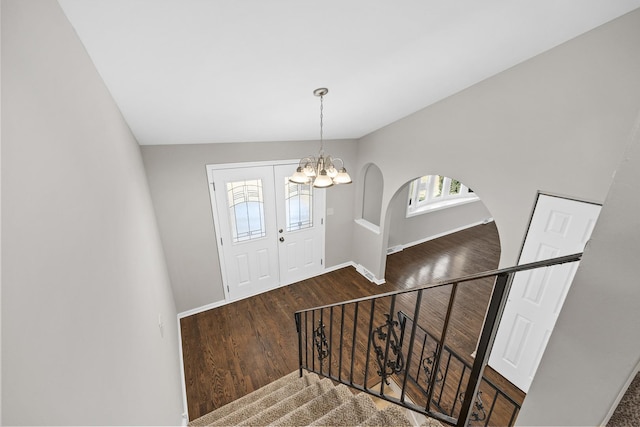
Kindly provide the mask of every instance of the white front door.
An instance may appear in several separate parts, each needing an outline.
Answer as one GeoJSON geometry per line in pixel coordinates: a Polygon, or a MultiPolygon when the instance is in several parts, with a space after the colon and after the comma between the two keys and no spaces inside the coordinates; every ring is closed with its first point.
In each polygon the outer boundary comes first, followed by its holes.
{"type": "Polygon", "coordinates": [[[288,178],[295,170],[297,164],[228,165],[208,166],[215,225],[219,239],[217,243],[227,301],[243,298],[320,274],[323,270],[324,236],[324,190],[313,189],[310,185],[289,184],[288,178]]]}
{"type": "MultiPolygon", "coordinates": [[[[570,263],[547,268],[517,273],[514,277],[506,306],[498,329],[489,361],[489,365],[523,391],[527,392],[540,361],[576,271],[578,263],[570,263]]],[[[546,195],[539,195],[525,240],[519,262],[521,264],[582,252],[590,236],[602,206],[594,204],[546,195]]]]}
{"type": "Polygon", "coordinates": [[[290,183],[289,178],[295,170],[296,165],[278,165],[274,167],[275,185],[275,191],[277,203],[278,239],[280,270],[280,281],[282,285],[288,284],[320,274],[323,268],[323,264],[324,206],[325,190],[317,189],[309,185],[290,183]]]}
{"type": "Polygon", "coordinates": [[[279,272],[277,250],[277,228],[273,175],[273,169],[270,165],[269,166],[212,170],[213,186],[217,215],[218,246],[220,254],[222,272],[227,291],[227,298],[232,300],[249,296],[266,289],[271,289],[279,284],[279,272]]]}

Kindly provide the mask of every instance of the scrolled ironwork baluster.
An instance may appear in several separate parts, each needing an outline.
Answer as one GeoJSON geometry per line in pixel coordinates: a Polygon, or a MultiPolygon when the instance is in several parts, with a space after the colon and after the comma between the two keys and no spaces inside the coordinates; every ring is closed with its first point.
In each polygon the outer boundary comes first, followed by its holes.
{"type": "MultiPolygon", "coordinates": [[[[422,367],[424,372],[426,376],[425,380],[428,388],[431,383],[431,378],[433,373],[434,363],[435,358],[438,350],[434,350],[431,354],[423,358],[421,362],[422,367]]],[[[436,377],[433,382],[434,385],[442,381],[443,379],[443,374],[441,368],[439,367],[437,372],[436,377]]]]}
{"type": "MultiPolygon", "coordinates": [[[[373,345],[377,363],[379,368],[377,373],[386,384],[390,384],[388,377],[394,374],[400,373],[404,368],[404,356],[402,352],[402,343],[398,336],[396,330],[400,325],[404,326],[404,322],[400,322],[393,320],[390,314],[385,312],[386,322],[373,330],[371,334],[371,341],[373,345]],[[385,365],[385,351],[383,347],[379,342],[387,343],[387,337],[389,337],[389,348],[393,354],[393,358],[388,358],[385,365]]],[[[401,330],[400,336],[403,335],[401,330]]]]}
{"type": "Polygon", "coordinates": [[[321,367],[325,359],[329,355],[328,344],[325,332],[325,326],[321,319],[318,322],[318,327],[313,331],[314,338],[314,342],[316,347],[318,359],[321,367]]]}
{"type": "MultiPolygon", "coordinates": [[[[473,405],[474,409],[471,411],[470,420],[475,421],[484,421],[487,416],[482,398],[482,391],[478,391],[473,405]]],[[[460,402],[464,402],[465,390],[459,394],[459,398],[460,402]]]]}

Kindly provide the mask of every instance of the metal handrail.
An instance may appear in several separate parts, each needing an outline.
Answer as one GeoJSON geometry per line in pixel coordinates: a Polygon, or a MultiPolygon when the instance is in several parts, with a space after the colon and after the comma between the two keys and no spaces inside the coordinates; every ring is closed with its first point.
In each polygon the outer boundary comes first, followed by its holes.
{"type": "Polygon", "coordinates": [[[407,293],[450,285],[456,283],[461,283],[505,274],[510,275],[518,272],[579,261],[582,256],[582,252],[573,254],[529,263],[501,269],[496,269],[464,276],[454,279],[446,279],[435,282],[431,284],[369,296],[349,300],[296,311],[295,314],[334,307],[357,302],[362,302],[380,298],[403,294],[407,293]]]}
{"type": "MultiPolygon", "coordinates": [[[[364,297],[336,303],[296,311],[294,315],[298,337],[300,375],[306,369],[350,386],[358,390],[422,413],[451,425],[464,426],[468,424],[474,415],[472,407],[476,402],[484,368],[488,361],[489,353],[508,294],[508,289],[514,274],[519,272],[579,261],[583,253],[575,254],[469,275],[456,279],[447,279],[423,286],[364,297]],[[475,359],[465,383],[465,390],[458,416],[454,418],[453,407],[450,414],[434,411],[430,408],[452,308],[456,290],[460,283],[495,277],[493,289],[478,342],[475,359]],[[393,313],[397,295],[417,293],[414,319],[418,313],[423,292],[452,284],[444,325],[440,337],[440,345],[434,358],[433,373],[428,380],[427,388],[428,398],[425,408],[404,401],[407,377],[410,368],[413,344],[416,332],[416,322],[413,323],[409,345],[410,350],[405,365],[402,344],[405,332],[399,340],[394,328],[398,326],[393,313]],[[368,321],[368,337],[363,386],[353,382],[356,335],[358,324],[358,307],[364,302],[370,302],[370,315],[368,321]],[[349,380],[342,379],[342,354],[345,306],[354,304],[353,339],[349,380]],[[331,368],[332,363],[334,311],[335,307],[341,307],[340,334],[340,351],[338,375],[332,375],[331,368]],[[384,394],[384,385],[387,377],[404,370],[404,379],[400,400],[384,394]],[[373,392],[368,386],[369,360],[373,344],[379,368],[378,374],[382,379],[380,392],[373,392]],[[384,324],[374,329],[373,325],[376,300],[391,297],[390,309],[384,324]],[[325,336],[324,310],[329,310],[330,326],[328,343],[325,336]],[[329,363],[328,372],[323,372],[323,361],[328,357],[329,363]],[[311,367],[308,362],[309,339],[311,335],[311,367]],[[315,369],[314,345],[317,352],[319,371],[315,369]],[[307,324],[309,311],[311,315],[311,332],[307,324]],[[305,360],[303,361],[303,328],[304,330],[304,348],[305,360]],[[378,340],[387,340],[379,345],[378,340]],[[393,358],[389,350],[393,350],[393,358]],[[315,318],[318,310],[319,317],[315,318]]],[[[516,412],[514,411],[509,424],[513,422],[516,412]]],[[[462,383],[461,375],[458,390],[462,383]]]]}

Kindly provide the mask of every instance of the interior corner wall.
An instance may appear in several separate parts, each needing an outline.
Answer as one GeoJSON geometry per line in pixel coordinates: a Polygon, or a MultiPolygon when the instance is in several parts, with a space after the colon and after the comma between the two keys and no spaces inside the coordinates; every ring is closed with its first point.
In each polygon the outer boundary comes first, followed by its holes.
{"type": "Polygon", "coordinates": [[[139,147],[79,39],[55,0],[2,0],[2,58],[2,205],[2,425],[180,425],[183,411],[181,389],[176,312],[139,147]]]}
{"type": "MultiPolygon", "coordinates": [[[[225,300],[224,294],[206,170],[206,165],[211,164],[253,162],[299,159],[317,151],[320,143],[316,141],[288,142],[227,143],[171,145],[147,145],[141,147],[146,172],[158,222],[178,313],[225,300]]],[[[355,184],[332,187],[327,190],[326,206],[331,215],[327,214],[325,224],[326,255],[325,266],[330,267],[351,261],[351,244],[353,217],[353,197],[355,184]]],[[[356,140],[325,140],[325,150],[343,159],[350,171],[355,162],[356,140]]]]}
{"type": "Polygon", "coordinates": [[[587,246],[545,352],[517,420],[517,425],[561,425],[566,426],[605,425],[628,379],[635,375],[640,358],[640,342],[637,338],[640,327],[640,296],[638,255],[640,251],[640,149],[640,113],[634,138],[619,167],[587,246]]]}
{"type": "Polygon", "coordinates": [[[383,172],[384,185],[382,229],[379,235],[363,229],[358,231],[370,246],[354,245],[354,261],[380,277],[384,277],[385,257],[389,223],[388,208],[392,197],[404,184],[417,176],[435,174],[454,177],[474,189],[496,221],[501,243],[501,266],[512,265],[516,262],[538,191],[602,203],[623,152],[625,137],[632,126],[640,103],[640,8],[621,17],[466,89],[431,106],[368,135],[358,142],[358,168],[374,162],[383,172]]]}

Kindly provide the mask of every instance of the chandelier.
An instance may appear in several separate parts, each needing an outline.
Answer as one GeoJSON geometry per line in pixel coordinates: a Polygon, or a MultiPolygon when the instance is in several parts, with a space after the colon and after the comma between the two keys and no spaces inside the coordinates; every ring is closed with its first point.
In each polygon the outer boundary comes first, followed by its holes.
{"type": "Polygon", "coordinates": [[[311,156],[305,157],[301,159],[296,171],[290,178],[290,182],[300,184],[311,184],[317,188],[324,188],[329,187],[335,184],[348,184],[352,182],[351,178],[347,172],[342,159],[333,157],[324,153],[323,136],[323,98],[328,92],[328,88],[318,88],[312,93],[316,96],[320,97],[320,150],[317,157],[311,156]],[[340,168],[336,167],[336,162],[339,162],[340,168]]]}

